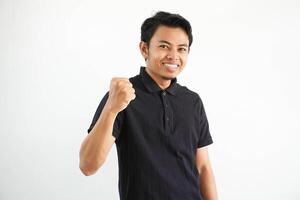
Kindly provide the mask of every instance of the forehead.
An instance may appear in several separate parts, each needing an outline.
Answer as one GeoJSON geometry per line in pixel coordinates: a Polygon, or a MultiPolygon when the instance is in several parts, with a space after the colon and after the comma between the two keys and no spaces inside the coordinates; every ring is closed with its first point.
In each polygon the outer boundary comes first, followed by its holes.
{"type": "Polygon", "coordinates": [[[163,26],[159,26],[155,32],[153,36],[150,41],[150,43],[153,42],[158,43],[156,42],[163,41],[167,41],[175,45],[183,44],[187,44],[188,46],[189,42],[188,36],[186,33],[183,29],[178,27],[174,28],[174,27],[163,26]]]}

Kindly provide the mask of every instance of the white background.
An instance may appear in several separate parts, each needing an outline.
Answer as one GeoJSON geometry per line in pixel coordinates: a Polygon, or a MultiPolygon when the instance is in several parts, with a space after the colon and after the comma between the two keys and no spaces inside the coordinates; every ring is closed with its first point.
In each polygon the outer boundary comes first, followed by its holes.
{"type": "Polygon", "coordinates": [[[94,176],[86,177],[82,175],[78,167],[80,145],[86,134],[97,106],[108,88],[111,77],[116,76],[130,77],[139,73],[139,68],[144,63],[138,49],[140,34],[140,26],[144,20],[156,11],[161,10],[179,13],[191,22],[193,29],[194,41],[187,66],[178,78],[178,82],[197,92],[204,102],[214,142],[209,148],[210,156],[216,178],[220,200],[300,200],[299,182],[300,178],[299,140],[300,126],[300,36],[300,2],[296,0],[246,0],[176,1],[127,1],[31,0],[0,0],[0,84],[1,90],[0,107],[1,111],[0,164],[0,200],[29,200],[119,199],[117,182],[118,178],[117,157],[114,145],[105,164],[94,176]]]}

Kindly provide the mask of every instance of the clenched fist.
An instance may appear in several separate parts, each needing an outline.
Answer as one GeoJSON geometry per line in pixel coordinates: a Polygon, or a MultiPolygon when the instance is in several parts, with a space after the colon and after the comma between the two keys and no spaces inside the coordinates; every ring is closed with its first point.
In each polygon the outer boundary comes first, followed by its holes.
{"type": "Polygon", "coordinates": [[[128,78],[112,78],[110,84],[109,96],[106,105],[112,112],[118,113],[126,108],[133,99],[135,99],[135,91],[132,84],[130,82],[128,78]]]}

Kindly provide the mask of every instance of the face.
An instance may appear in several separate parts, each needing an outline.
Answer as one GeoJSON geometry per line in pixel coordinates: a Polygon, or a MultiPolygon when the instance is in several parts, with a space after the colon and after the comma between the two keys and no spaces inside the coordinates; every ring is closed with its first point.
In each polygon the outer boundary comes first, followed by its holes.
{"type": "Polygon", "coordinates": [[[140,42],[140,49],[143,56],[146,60],[147,70],[155,81],[161,83],[159,82],[169,81],[174,78],[182,71],[185,66],[187,59],[189,51],[189,41],[188,36],[183,29],[164,26],[159,26],[150,41],[149,46],[144,42],[140,42]]]}

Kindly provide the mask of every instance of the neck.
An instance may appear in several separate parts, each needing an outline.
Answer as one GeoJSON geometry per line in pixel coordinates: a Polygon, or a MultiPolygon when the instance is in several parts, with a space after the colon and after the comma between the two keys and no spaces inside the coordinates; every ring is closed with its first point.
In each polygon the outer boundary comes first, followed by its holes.
{"type": "Polygon", "coordinates": [[[169,87],[171,83],[171,80],[167,80],[162,78],[164,77],[159,77],[151,72],[148,67],[146,67],[146,71],[149,75],[156,83],[160,88],[164,90],[165,89],[169,87]]]}

